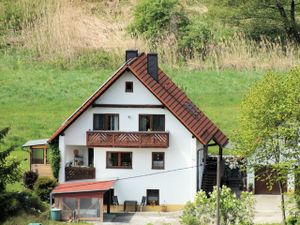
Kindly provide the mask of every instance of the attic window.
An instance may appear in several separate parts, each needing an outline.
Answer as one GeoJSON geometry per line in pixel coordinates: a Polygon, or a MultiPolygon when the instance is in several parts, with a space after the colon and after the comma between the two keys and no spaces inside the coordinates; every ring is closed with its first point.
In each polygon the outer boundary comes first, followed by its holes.
{"type": "Polygon", "coordinates": [[[133,82],[131,82],[127,81],[125,84],[125,92],[132,93],[133,91],[133,82]]]}

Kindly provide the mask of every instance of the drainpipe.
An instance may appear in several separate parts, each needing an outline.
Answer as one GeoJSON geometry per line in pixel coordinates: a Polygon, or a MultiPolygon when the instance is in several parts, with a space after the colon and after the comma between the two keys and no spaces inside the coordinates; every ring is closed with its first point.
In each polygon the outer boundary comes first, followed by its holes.
{"type": "Polygon", "coordinates": [[[203,146],[203,147],[197,150],[197,154],[196,167],[196,183],[197,181],[196,186],[196,191],[198,192],[200,190],[199,179],[199,170],[200,164],[199,160],[200,152],[201,151],[205,150],[205,146],[203,146]]]}

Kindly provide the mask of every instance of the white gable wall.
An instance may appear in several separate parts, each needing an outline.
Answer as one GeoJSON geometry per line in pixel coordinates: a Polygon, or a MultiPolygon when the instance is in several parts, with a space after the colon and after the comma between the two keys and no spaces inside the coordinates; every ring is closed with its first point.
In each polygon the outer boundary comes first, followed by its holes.
{"type": "Polygon", "coordinates": [[[159,100],[130,72],[126,72],[107,90],[106,90],[104,94],[99,98],[95,101],[95,103],[100,104],[157,104],[157,105],[161,104],[159,100]],[[134,92],[132,93],[126,93],[125,90],[125,82],[127,81],[131,81],[133,82],[133,86],[134,92]]]}
{"type": "MultiPolygon", "coordinates": [[[[93,113],[114,113],[119,114],[119,131],[138,131],[139,119],[139,114],[165,114],[165,131],[169,132],[169,147],[161,149],[159,148],[94,148],[94,155],[97,180],[119,179],[115,185],[115,193],[118,197],[121,203],[125,200],[136,200],[140,202],[141,198],[146,195],[146,189],[160,189],[160,204],[184,204],[189,200],[193,200],[196,190],[196,159],[197,149],[201,148],[201,145],[183,125],[165,108],[117,108],[89,107],[64,133],[64,146],[61,150],[63,155],[62,165],[62,169],[67,161],[72,158],[72,148],[78,146],[86,146],[86,132],[93,129],[93,113]],[[123,151],[132,152],[133,169],[106,169],[106,151],[123,151]],[[152,152],[165,152],[165,170],[152,170],[152,152]],[[141,176],[136,178],[130,178],[128,177],[141,176]]],[[[133,76],[128,72],[122,76],[101,96],[96,101],[97,104],[145,104],[157,105],[161,104],[158,99],[133,76]],[[133,81],[133,93],[125,93],[125,81],[133,81]]],[[[63,170],[61,171],[60,182],[64,182],[63,170]]],[[[200,154],[200,163],[204,154],[200,154]]],[[[201,167],[199,177],[203,175],[201,167]]]]}

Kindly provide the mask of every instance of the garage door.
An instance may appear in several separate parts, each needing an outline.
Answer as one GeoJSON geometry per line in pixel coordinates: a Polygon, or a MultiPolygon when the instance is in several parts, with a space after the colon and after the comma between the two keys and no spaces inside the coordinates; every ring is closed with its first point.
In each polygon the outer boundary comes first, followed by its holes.
{"type": "MultiPolygon", "coordinates": [[[[279,186],[277,182],[272,185],[271,191],[268,187],[268,181],[263,180],[267,177],[273,177],[275,176],[274,173],[270,172],[272,171],[266,167],[262,167],[264,168],[261,168],[255,172],[255,194],[280,194],[279,186]],[[256,177],[260,177],[259,179],[256,177]],[[262,178],[264,179],[261,179],[262,178]]],[[[285,184],[284,191],[286,191],[287,190],[286,186],[285,184]]]]}

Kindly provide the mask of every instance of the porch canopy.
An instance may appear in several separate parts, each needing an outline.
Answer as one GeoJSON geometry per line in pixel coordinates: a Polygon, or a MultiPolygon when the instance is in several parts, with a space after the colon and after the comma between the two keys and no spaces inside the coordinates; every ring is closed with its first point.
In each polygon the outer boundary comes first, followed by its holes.
{"type": "Polygon", "coordinates": [[[116,180],[110,180],[108,181],[102,181],[80,182],[72,182],[60,184],[51,192],[50,203],[52,206],[52,198],[56,199],[55,200],[55,208],[58,208],[62,210],[62,220],[71,220],[75,213],[77,219],[81,219],[86,220],[90,219],[103,221],[103,201],[104,193],[112,188],[116,180]]]}

